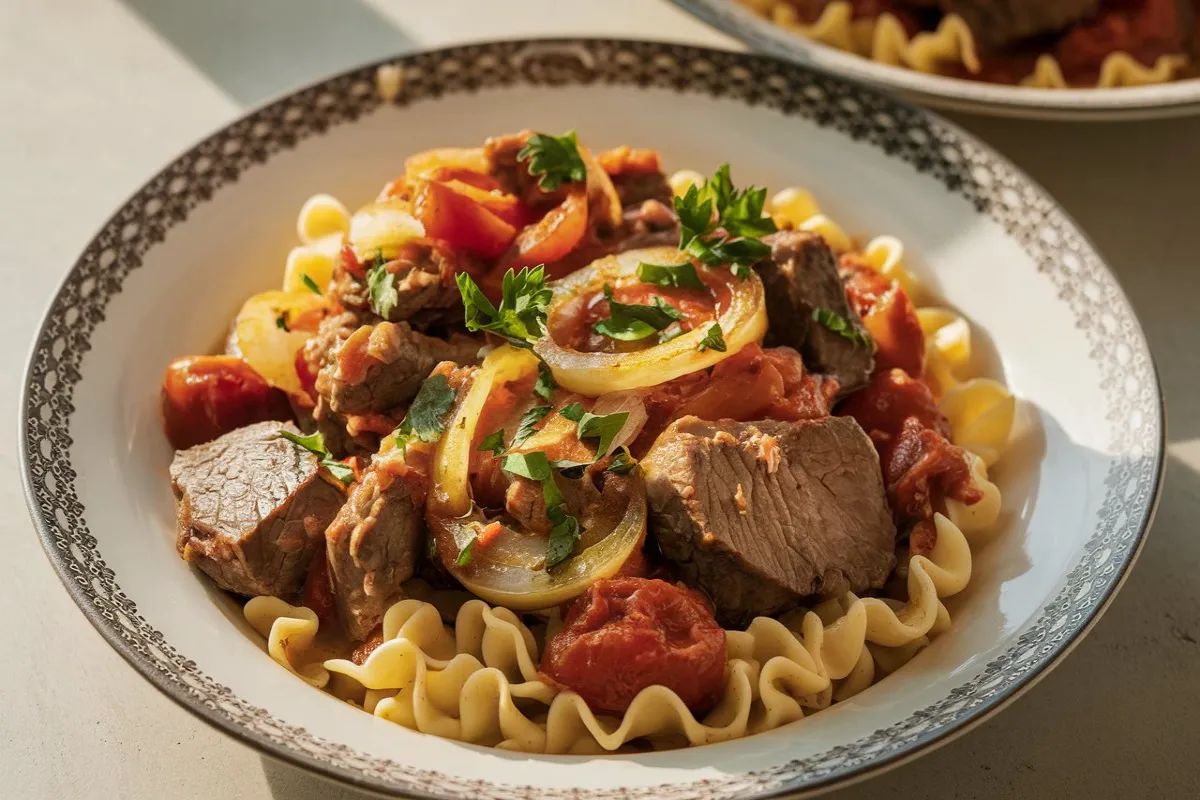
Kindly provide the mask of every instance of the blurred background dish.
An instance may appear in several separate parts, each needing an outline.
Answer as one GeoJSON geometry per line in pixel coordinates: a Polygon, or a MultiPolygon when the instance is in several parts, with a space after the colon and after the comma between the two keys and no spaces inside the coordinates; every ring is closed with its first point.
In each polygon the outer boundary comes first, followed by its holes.
{"type": "Polygon", "coordinates": [[[1005,116],[1095,120],[1195,114],[1200,110],[1200,80],[1196,79],[1196,53],[1200,34],[1193,0],[1022,0],[992,4],[970,0],[674,0],[681,7],[758,50],[863,80],[929,106],[1005,116]]]}

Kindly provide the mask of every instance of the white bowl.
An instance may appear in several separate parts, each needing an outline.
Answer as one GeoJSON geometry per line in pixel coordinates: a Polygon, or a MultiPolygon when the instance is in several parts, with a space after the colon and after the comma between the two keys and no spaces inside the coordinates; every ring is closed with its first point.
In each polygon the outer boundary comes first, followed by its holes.
{"type": "Polygon", "coordinates": [[[1137,555],[1157,497],[1163,446],[1161,401],[1151,358],[1137,321],[1116,281],[1073,222],[1045,193],[989,148],[936,117],[831,77],[762,57],[652,42],[580,41],[486,43],[402,57],[403,86],[395,102],[380,101],[374,65],[327,80],[270,104],[207,138],[155,176],[111,218],[78,260],[48,310],[29,362],[21,421],[27,495],[44,547],[68,590],[106,639],[153,684],[207,722],[269,754],[371,789],[414,796],[576,797],[579,788],[598,798],[765,797],[831,786],[925,750],[997,708],[1063,656],[1105,606],[1137,555]],[[479,143],[487,134],[522,129],[575,130],[596,147],[626,143],[660,149],[669,167],[709,171],[728,159],[740,183],[807,186],[852,233],[890,233],[903,239],[916,271],[973,321],[977,337],[991,342],[992,366],[1021,398],[1017,438],[995,476],[1006,496],[1004,527],[976,555],[971,588],[953,600],[955,627],[896,673],[851,700],[779,730],[724,744],[653,754],[599,758],[518,756],[423,735],[372,717],[307,686],[272,662],[232,601],[177,557],[167,472],[171,452],[161,432],[157,387],[172,357],[214,349],[244,296],[278,285],[300,205],[312,193],[325,190],[352,204],[367,201],[413,151],[437,145],[479,143]]]}

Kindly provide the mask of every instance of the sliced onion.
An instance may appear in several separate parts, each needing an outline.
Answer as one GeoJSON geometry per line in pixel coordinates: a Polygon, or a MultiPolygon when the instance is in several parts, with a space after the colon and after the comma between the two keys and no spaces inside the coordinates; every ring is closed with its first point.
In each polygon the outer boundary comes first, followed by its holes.
{"type": "Polygon", "coordinates": [[[641,394],[635,391],[624,391],[605,394],[597,398],[591,412],[599,416],[623,412],[628,414],[626,421],[609,445],[607,452],[597,454],[597,458],[602,457],[620,446],[632,443],[638,436],[648,420],[648,415],[641,394]]]}
{"type": "Polygon", "coordinates": [[[547,543],[546,536],[506,528],[494,542],[474,549],[467,565],[459,566],[459,557],[488,522],[470,496],[469,467],[478,418],[492,390],[537,368],[537,362],[530,352],[504,345],[488,355],[451,420],[434,456],[432,490],[427,508],[427,518],[441,562],[466,589],[490,603],[521,611],[546,609],[568,601],[584,592],[592,582],[613,576],[644,539],[646,522],[646,497],[640,471],[606,477],[605,497],[622,497],[628,502],[610,531],[584,531],[584,541],[592,544],[548,571],[544,566],[547,543]]]}
{"type": "Polygon", "coordinates": [[[356,211],[351,220],[347,239],[360,262],[366,262],[381,254],[386,258],[394,257],[398,250],[410,241],[424,236],[425,231],[422,225],[412,214],[406,201],[393,197],[369,204],[356,211]]]}
{"type": "MultiPolygon", "coordinates": [[[[760,342],[766,333],[768,322],[763,285],[755,273],[744,279],[731,278],[731,302],[717,318],[726,344],[725,352],[708,349],[701,351],[700,344],[710,326],[704,325],[666,342],[635,352],[609,353],[582,352],[560,346],[548,333],[533,348],[551,369],[558,386],[592,397],[607,393],[653,386],[713,365],[736,353],[749,344],[760,342]]],[[[636,282],[637,267],[642,261],[658,264],[681,264],[688,259],[677,250],[668,246],[623,252],[602,258],[556,283],[550,313],[577,294],[600,290],[606,283],[615,286],[636,282]]]]}

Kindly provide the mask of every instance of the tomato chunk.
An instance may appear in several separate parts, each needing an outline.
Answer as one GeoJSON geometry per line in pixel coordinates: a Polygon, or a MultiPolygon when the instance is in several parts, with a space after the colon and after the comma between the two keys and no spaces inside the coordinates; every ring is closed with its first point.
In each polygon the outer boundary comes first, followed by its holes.
{"type": "Polygon", "coordinates": [[[553,271],[553,263],[565,258],[582,240],[587,230],[588,218],[588,201],[584,190],[580,186],[569,191],[561,204],[552,209],[539,221],[525,227],[516,238],[514,249],[504,260],[505,267],[517,268],[546,263],[550,271],[549,278],[556,279],[563,276],[553,271]]]}
{"type": "Polygon", "coordinates": [[[252,423],[268,420],[288,420],[292,418],[291,408],[285,392],[271,386],[242,359],[230,356],[195,356],[174,361],[168,367],[162,383],[162,410],[167,438],[176,449],[182,449],[213,440],[226,433],[252,423]]]}
{"type": "Polygon", "coordinates": [[[875,359],[876,370],[899,368],[918,378],[924,373],[925,339],[913,304],[899,284],[886,278],[871,267],[861,262],[856,254],[850,253],[841,258],[839,268],[849,302],[875,341],[877,349],[875,359]]]}
{"type": "Polygon", "coordinates": [[[414,216],[423,224],[427,238],[445,241],[451,248],[461,249],[489,259],[498,257],[508,249],[516,234],[516,228],[473,199],[444,184],[430,181],[418,182],[413,201],[414,216]]]}
{"type": "Polygon", "coordinates": [[[541,664],[541,674],[554,685],[579,693],[593,711],[622,715],[640,691],[652,685],[663,685],[675,692],[695,715],[713,708],[723,690],[726,655],[725,631],[718,625],[706,600],[699,594],[679,584],[641,578],[620,578],[598,581],[570,607],[563,629],[549,642],[541,664]]]}
{"type": "Polygon", "coordinates": [[[949,423],[939,410],[932,393],[925,382],[914,378],[899,368],[876,372],[866,387],[848,397],[839,407],[838,414],[853,417],[867,433],[880,432],[892,436],[897,435],[907,418],[916,417],[925,428],[932,429],[948,437],[950,432],[949,423]]]}

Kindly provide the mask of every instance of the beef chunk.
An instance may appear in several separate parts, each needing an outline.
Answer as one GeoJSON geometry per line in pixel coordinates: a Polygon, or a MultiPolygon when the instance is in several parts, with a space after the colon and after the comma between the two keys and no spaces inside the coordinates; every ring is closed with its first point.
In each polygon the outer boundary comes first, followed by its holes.
{"type": "Polygon", "coordinates": [[[1100,7],[1100,0],[940,0],[940,6],[947,13],[953,13],[962,17],[979,43],[985,48],[994,49],[1036,36],[1058,32],[1071,25],[1094,15],[1100,7]]]}
{"type": "Polygon", "coordinates": [[[177,548],[183,558],[198,565],[221,588],[244,595],[290,596],[301,589],[311,557],[320,543],[321,536],[346,498],[340,484],[319,468],[316,456],[277,435],[281,429],[299,433],[291,423],[262,422],[227,433],[214,441],[177,452],[169,470],[175,495],[178,527],[177,548]]]}
{"type": "Polygon", "coordinates": [[[401,597],[401,584],[413,575],[418,550],[424,539],[423,493],[402,475],[389,470],[387,462],[378,460],[366,472],[326,531],[326,552],[337,612],[345,633],[355,642],[365,639],[379,623],[388,606],[401,597]]]}
{"type": "MultiPolygon", "coordinates": [[[[456,271],[480,272],[481,268],[461,252],[452,251],[430,240],[413,240],[383,267],[393,275],[398,298],[387,319],[394,322],[405,321],[420,329],[462,320],[461,299],[455,281],[456,271]]],[[[348,263],[355,260],[344,252],[335,269],[330,291],[332,297],[346,309],[359,313],[364,322],[378,320],[379,316],[371,306],[364,265],[358,264],[353,270],[348,263]]]]}
{"type": "Polygon", "coordinates": [[[464,364],[477,363],[481,341],[468,336],[453,333],[447,341],[416,332],[408,323],[382,322],[376,325],[361,327],[341,343],[317,376],[316,389],[334,414],[365,414],[386,412],[410,401],[436,365],[444,360],[464,364]]]}
{"type": "Polygon", "coordinates": [[[741,626],[757,615],[773,614],[809,596],[831,596],[883,586],[894,563],[895,530],[884,492],[878,456],[869,438],[855,421],[843,417],[791,422],[707,422],[687,416],[668,427],[641,463],[645,472],[653,531],[662,554],[677,565],[685,581],[709,593],[715,604],[720,621],[741,626]]]}
{"type": "Polygon", "coordinates": [[[851,392],[865,384],[874,367],[874,347],[862,322],[849,304],[838,271],[836,255],[819,235],[801,231],[783,231],[766,238],[772,248],[771,257],[759,263],[756,268],[765,286],[770,326],[767,343],[793,347],[801,352],[810,368],[829,375],[837,380],[843,394],[851,392]],[[813,320],[814,309],[825,309],[844,319],[863,335],[863,341],[853,340],[831,330],[813,320]]]}
{"type": "Polygon", "coordinates": [[[354,311],[347,310],[324,318],[320,323],[316,334],[305,343],[303,354],[304,363],[311,376],[316,376],[331,359],[338,346],[365,323],[364,315],[354,311]]]}

